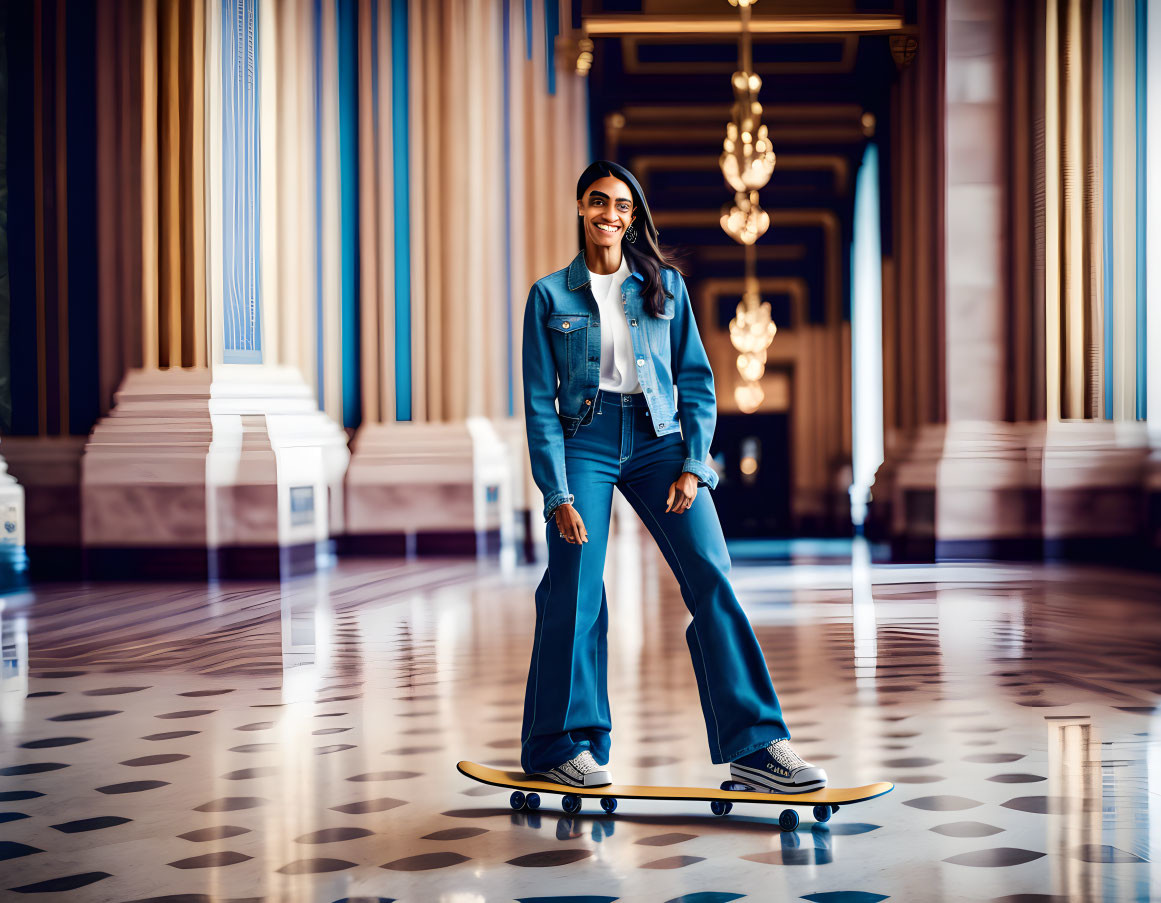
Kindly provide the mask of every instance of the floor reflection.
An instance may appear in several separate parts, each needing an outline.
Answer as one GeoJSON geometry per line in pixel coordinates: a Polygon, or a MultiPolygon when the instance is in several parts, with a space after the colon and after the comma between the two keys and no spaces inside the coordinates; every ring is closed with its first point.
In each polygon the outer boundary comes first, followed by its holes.
{"type": "MultiPolygon", "coordinates": [[[[762,561],[752,543],[736,558],[732,579],[751,617],[799,751],[826,767],[834,786],[893,780],[896,791],[815,824],[806,808],[797,832],[780,832],[775,809],[742,803],[719,819],[704,804],[624,800],[610,817],[591,802],[571,816],[547,793],[539,811],[511,811],[506,790],[472,783],[454,770],[464,757],[498,768],[518,768],[520,718],[534,623],[532,593],[544,567],[470,561],[343,562],[334,570],[280,584],[50,586],[0,599],[0,889],[69,900],[523,900],[575,895],[611,900],[745,899],[1146,900],[1161,878],[1154,861],[1161,843],[1157,796],[1161,644],[1154,609],[1161,590],[1158,577],[1091,569],[997,565],[878,566],[858,541],[839,559],[835,547],[788,547],[778,562],[762,561]]],[[[609,676],[614,725],[611,767],[617,782],[716,787],[727,775],[710,758],[683,630],[689,618],[671,573],[629,510],[616,510],[606,577],[610,603],[609,676]]]]}

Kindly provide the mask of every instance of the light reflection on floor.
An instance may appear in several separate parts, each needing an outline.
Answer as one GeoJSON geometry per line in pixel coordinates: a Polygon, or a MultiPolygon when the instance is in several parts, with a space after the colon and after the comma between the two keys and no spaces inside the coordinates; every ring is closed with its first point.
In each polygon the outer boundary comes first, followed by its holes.
{"type": "MultiPolygon", "coordinates": [[[[566,815],[552,795],[538,812],[511,811],[505,790],[475,784],[454,770],[460,758],[517,770],[520,722],[533,626],[532,591],[544,569],[464,561],[343,563],[333,571],[283,584],[55,586],[4,599],[0,753],[0,889],[52,900],[336,901],[345,898],[458,901],[575,898],[668,901],[806,899],[823,901],[1148,900],[1161,886],[1158,798],[1161,672],[1158,576],[1084,568],[1015,565],[871,566],[865,545],[856,544],[846,561],[827,554],[793,566],[738,555],[731,577],[756,629],[799,752],[827,768],[833,786],[893,780],[896,791],[815,825],[807,808],[796,833],[782,834],[775,809],[739,803],[725,819],[711,816],[707,805],[626,800],[608,817],[591,800],[579,815],[566,815]]],[[[648,536],[627,527],[613,537],[606,576],[610,602],[609,675],[614,727],[611,766],[616,782],[716,787],[729,769],[712,764],[683,632],[689,618],[674,580],[648,536]]]]}

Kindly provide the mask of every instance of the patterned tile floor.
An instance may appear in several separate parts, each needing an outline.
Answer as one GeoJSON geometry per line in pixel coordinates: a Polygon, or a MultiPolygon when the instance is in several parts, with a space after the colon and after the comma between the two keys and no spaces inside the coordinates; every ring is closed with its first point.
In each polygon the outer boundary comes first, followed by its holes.
{"type": "MultiPolygon", "coordinates": [[[[592,801],[572,817],[549,795],[538,812],[510,810],[507,791],[473,783],[454,770],[460,758],[518,770],[520,721],[533,626],[532,593],[544,567],[466,561],[353,563],[283,584],[51,586],[4,599],[0,716],[0,898],[73,901],[447,901],[827,901],[1139,901],[1161,896],[1161,717],[1161,578],[1088,568],[997,565],[869,566],[865,545],[855,544],[851,559],[777,564],[737,560],[731,577],[757,631],[799,752],[827,768],[833,786],[893,780],[895,791],[815,825],[807,809],[796,833],[780,833],[775,809],[739,803],[725,819],[709,814],[708,805],[626,800],[608,817],[592,801]]],[[[609,675],[614,725],[611,766],[616,782],[716,787],[729,767],[712,765],[683,633],[688,618],[677,585],[651,541],[626,526],[611,539],[606,577],[610,600],[609,675]]]]}

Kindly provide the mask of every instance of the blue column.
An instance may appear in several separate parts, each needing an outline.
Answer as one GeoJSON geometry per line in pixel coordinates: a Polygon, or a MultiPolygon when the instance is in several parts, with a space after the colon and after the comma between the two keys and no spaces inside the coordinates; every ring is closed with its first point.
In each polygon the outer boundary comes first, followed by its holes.
{"type": "Polygon", "coordinates": [[[338,42],[340,211],[341,289],[342,422],[344,427],[355,428],[361,423],[359,307],[359,166],[358,143],[358,58],[356,12],[356,0],[337,0],[338,42]]]}
{"type": "Polygon", "coordinates": [[[229,363],[261,363],[260,322],[259,124],[258,119],[258,45],[257,0],[221,0],[223,104],[222,114],[223,184],[224,362],[229,363]]]}
{"type": "Polygon", "coordinates": [[[396,420],[412,420],[412,361],[411,357],[410,208],[408,34],[407,0],[392,0],[391,16],[392,64],[392,109],[393,167],[395,290],[395,336],[396,420]]]}

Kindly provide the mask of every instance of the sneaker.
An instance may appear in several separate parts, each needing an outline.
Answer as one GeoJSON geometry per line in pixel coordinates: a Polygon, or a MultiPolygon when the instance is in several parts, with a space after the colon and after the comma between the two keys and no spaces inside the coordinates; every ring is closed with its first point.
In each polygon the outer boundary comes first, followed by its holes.
{"type": "Polygon", "coordinates": [[[573,758],[543,773],[538,773],[532,777],[541,777],[552,781],[581,787],[600,786],[612,783],[610,772],[597,764],[590,751],[586,749],[573,758]]]}
{"type": "Polygon", "coordinates": [[[827,778],[824,769],[810,765],[792,750],[787,739],[780,739],[763,748],[750,753],[730,763],[731,777],[764,791],[791,793],[803,793],[821,789],[826,786],[827,778]]]}

